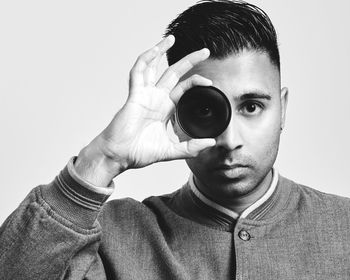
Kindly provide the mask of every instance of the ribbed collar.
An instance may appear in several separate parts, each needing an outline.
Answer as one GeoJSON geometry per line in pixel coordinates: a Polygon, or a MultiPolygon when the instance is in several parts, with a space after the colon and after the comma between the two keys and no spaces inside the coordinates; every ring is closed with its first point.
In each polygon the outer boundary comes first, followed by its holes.
{"type": "Polygon", "coordinates": [[[277,170],[273,168],[272,180],[270,186],[264,195],[249,207],[243,211],[240,215],[232,210],[222,206],[211,200],[202,193],[199,190],[194,183],[192,174],[191,174],[187,183],[180,189],[168,197],[166,204],[178,214],[194,221],[208,226],[227,231],[232,231],[238,219],[261,220],[271,212],[278,212],[277,208],[280,208],[285,202],[281,198],[282,193],[279,186],[279,175],[277,170]]]}

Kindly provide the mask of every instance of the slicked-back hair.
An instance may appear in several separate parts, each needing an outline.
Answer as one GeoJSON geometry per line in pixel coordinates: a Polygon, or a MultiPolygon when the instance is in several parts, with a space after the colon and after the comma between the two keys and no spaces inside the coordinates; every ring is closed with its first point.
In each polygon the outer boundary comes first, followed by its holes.
{"type": "Polygon", "coordinates": [[[197,3],[183,12],[168,25],[164,36],[174,35],[176,39],[174,44],[167,52],[168,65],[172,65],[183,57],[194,51],[207,47],[210,51],[210,58],[218,59],[222,59],[232,54],[237,54],[245,49],[268,53],[272,63],[280,70],[280,59],[278,47],[276,31],[271,21],[268,16],[263,10],[256,6],[243,1],[231,0],[202,0],[197,3]]]}

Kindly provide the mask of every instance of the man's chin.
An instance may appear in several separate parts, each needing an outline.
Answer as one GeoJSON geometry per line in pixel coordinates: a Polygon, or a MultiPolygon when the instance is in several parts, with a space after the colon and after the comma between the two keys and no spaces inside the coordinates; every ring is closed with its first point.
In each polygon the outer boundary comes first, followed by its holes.
{"type": "Polygon", "coordinates": [[[239,197],[248,194],[254,190],[256,186],[256,182],[252,176],[249,172],[238,172],[238,170],[233,171],[225,172],[219,172],[212,174],[211,178],[206,181],[211,185],[215,187],[215,191],[217,196],[219,196],[224,199],[230,197],[239,197]]]}
{"type": "Polygon", "coordinates": [[[217,171],[211,173],[211,176],[205,179],[209,186],[216,186],[212,190],[215,194],[223,199],[231,198],[240,197],[253,193],[252,192],[258,191],[257,187],[261,185],[265,178],[267,178],[266,175],[261,177],[251,168],[234,168],[236,169],[222,171],[222,170],[217,171]]]}

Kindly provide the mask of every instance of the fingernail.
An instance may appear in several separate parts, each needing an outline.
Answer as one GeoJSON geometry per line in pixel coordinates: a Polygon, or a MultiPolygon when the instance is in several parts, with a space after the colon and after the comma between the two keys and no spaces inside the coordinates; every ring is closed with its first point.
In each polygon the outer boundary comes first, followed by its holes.
{"type": "Polygon", "coordinates": [[[207,78],[204,78],[204,80],[205,84],[210,85],[212,85],[213,82],[211,82],[213,81],[207,78]]]}
{"type": "Polygon", "coordinates": [[[204,54],[205,55],[209,56],[210,54],[210,50],[207,48],[203,48],[202,50],[204,54]]]}
{"type": "Polygon", "coordinates": [[[167,41],[170,42],[175,41],[175,36],[173,35],[168,35],[167,37],[167,41]]]}

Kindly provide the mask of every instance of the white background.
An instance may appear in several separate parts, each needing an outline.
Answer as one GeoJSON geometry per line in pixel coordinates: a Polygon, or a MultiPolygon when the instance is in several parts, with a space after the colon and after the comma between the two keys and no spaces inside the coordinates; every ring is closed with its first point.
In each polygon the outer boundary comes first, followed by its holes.
{"type": "MultiPolygon", "coordinates": [[[[139,54],[159,41],[168,23],[179,13],[196,2],[186,0],[168,1],[160,0],[138,1],[46,1],[14,1],[1,1],[0,8],[0,209],[0,224],[12,212],[34,186],[50,182],[75,154],[105,127],[126,99],[129,70],[139,54]]],[[[286,127],[283,133],[279,157],[276,165],[282,175],[320,190],[350,197],[349,173],[350,141],[349,125],[350,115],[349,71],[350,63],[350,0],[323,1],[309,0],[280,1],[270,0],[251,1],[263,8],[270,16],[279,35],[283,85],[289,87],[290,95],[286,127]]],[[[174,191],[186,181],[189,173],[184,160],[157,164],[140,170],[128,171],[115,179],[116,190],[112,198],[129,196],[140,200],[146,196],[174,191]]]]}

